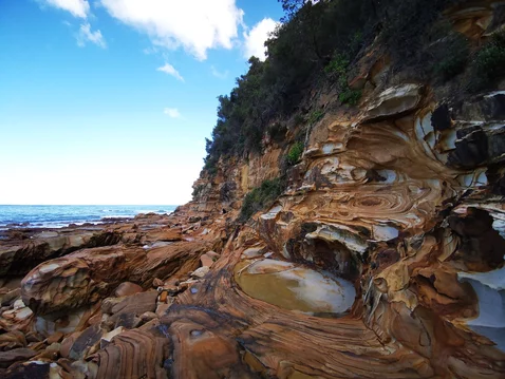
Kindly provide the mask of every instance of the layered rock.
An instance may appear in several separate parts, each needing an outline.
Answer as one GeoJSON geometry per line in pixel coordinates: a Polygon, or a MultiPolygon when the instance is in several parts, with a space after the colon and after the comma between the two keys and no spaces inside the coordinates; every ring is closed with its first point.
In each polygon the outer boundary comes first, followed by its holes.
{"type": "Polygon", "coordinates": [[[208,250],[204,242],[190,242],[186,243],[175,243],[171,245],[150,249],[116,246],[92,249],[85,249],[67,256],[46,262],[33,270],[24,278],[21,284],[21,296],[24,302],[40,315],[65,311],[94,303],[106,297],[123,282],[129,281],[140,285],[146,288],[151,286],[155,278],[164,278],[176,276],[178,271],[188,272],[198,267],[200,256],[208,250]]]}
{"type": "MultiPolygon", "coordinates": [[[[363,89],[363,98],[357,108],[341,107],[331,89],[310,100],[313,109],[325,109],[324,117],[309,126],[292,119],[285,147],[266,140],[264,155],[222,160],[214,177],[204,171],[195,184],[195,201],[181,207],[164,224],[160,220],[115,226],[114,233],[121,233],[121,240],[112,246],[83,249],[46,261],[31,270],[20,283],[6,281],[0,319],[0,373],[6,377],[145,378],[467,378],[505,378],[505,287],[504,276],[505,228],[503,148],[505,117],[503,92],[496,91],[451,101],[426,84],[401,79],[399,84],[388,81],[389,60],[373,50],[360,63],[352,87],[363,89]],[[285,173],[285,191],[273,205],[253,216],[244,226],[236,221],[245,193],[285,173]],[[305,149],[300,163],[287,168],[283,160],[296,133],[306,132],[305,149]]],[[[496,1],[480,1],[457,6],[446,13],[456,29],[475,40],[495,30],[496,1]]]]}

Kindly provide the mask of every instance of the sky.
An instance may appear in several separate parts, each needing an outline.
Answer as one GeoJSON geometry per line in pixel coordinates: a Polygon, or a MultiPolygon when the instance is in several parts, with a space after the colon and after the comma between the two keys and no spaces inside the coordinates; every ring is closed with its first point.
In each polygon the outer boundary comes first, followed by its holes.
{"type": "Polygon", "coordinates": [[[190,201],[193,182],[198,178],[205,154],[205,137],[209,138],[216,121],[217,96],[229,93],[235,84],[235,78],[247,72],[249,56],[265,59],[264,43],[282,16],[281,5],[274,0],[0,0],[0,204],[156,204],[177,205],[190,201]]]}

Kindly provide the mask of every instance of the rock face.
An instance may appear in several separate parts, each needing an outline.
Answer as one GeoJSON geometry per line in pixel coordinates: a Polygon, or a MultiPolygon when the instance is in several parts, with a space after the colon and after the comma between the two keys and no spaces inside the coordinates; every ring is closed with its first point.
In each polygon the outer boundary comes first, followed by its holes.
{"type": "Polygon", "coordinates": [[[73,251],[87,247],[92,247],[112,245],[121,240],[121,234],[107,231],[89,231],[81,228],[81,230],[59,231],[47,231],[35,234],[31,236],[29,241],[23,240],[13,241],[0,246],[0,276],[12,276],[26,274],[30,269],[47,260],[56,257],[67,254],[73,251]]]}
{"type": "MultiPolygon", "coordinates": [[[[0,245],[0,255],[9,267],[28,267],[2,280],[0,318],[0,376],[8,378],[173,378],[178,379],[217,378],[406,378],[505,378],[505,169],[503,165],[505,124],[504,95],[500,90],[452,102],[437,95],[437,89],[422,83],[386,81],[388,65],[360,65],[358,83],[365,89],[359,109],[342,108],[331,91],[310,100],[315,108],[325,107],[325,116],[312,126],[295,125],[287,136],[306,131],[305,149],[301,161],[286,170],[286,188],[275,204],[253,216],[244,226],[236,222],[245,193],[280,175],[287,148],[267,142],[264,154],[245,159],[233,158],[220,163],[215,177],[204,172],[195,184],[195,198],[166,219],[142,218],[107,230],[120,239],[106,239],[109,243],[53,243],[55,255],[38,252],[36,243],[11,240],[0,245]]],[[[457,6],[447,14],[456,29],[471,38],[480,39],[493,18],[494,1],[480,1],[457,6]]],[[[56,238],[52,231],[45,238],[56,238]]]]}
{"type": "Polygon", "coordinates": [[[82,250],[64,257],[52,260],[40,265],[25,276],[21,284],[21,296],[24,302],[40,315],[71,310],[93,303],[108,296],[118,285],[125,281],[137,283],[148,288],[156,277],[167,277],[175,274],[186,265],[197,268],[200,255],[206,251],[205,243],[196,243],[179,243],[149,250],[137,247],[129,248],[118,246],[82,250]]]}

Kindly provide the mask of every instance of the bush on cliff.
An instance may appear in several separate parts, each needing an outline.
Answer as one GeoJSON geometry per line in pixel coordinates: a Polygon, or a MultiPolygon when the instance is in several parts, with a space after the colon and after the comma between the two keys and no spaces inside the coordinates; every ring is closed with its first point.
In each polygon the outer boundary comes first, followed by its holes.
{"type": "Polygon", "coordinates": [[[265,43],[268,48],[268,57],[265,63],[254,57],[249,60],[249,71],[237,79],[236,86],[229,95],[219,96],[218,117],[217,123],[212,133],[212,139],[207,141],[206,169],[215,172],[215,167],[220,157],[235,156],[246,156],[252,152],[261,152],[264,135],[270,122],[275,119],[292,114],[309,88],[325,75],[324,69],[340,51],[347,56],[352,45],[356,50],[367,33],[364,32],[371,12],[366,12],[366,1],[340,0],[314,3],[301,1],[283,5],[292,10],[283,23],[273,34],[272,38],[265,43]]]}
{"type": "Polygon", "coordinates": [[[471,80],[469,85],[471,91],[476,91],[484,89],[499,80],[505,77],[505,32],[500,32],[493,35],[481,50],[477,52],[470,67],[471,75],[471,80]]]}
{"type": "Polygon", "coordinates": [[[432,50],[435,62],[433,66],[433,70],[435,75],[445,81],[449,80],[463,72],[467,65],[470,54],[468,40],[462,35],[458,33],[451,33],[440,41],[432,50]]]}
{"type": "Polygon", "coordinates": [[[239,222],[245,222],[258,211],[265,209],[273,204],[277,198],[281,195],[282,191],[281,182],[279,178],[271,180],[265,180],[260,187],[254,189],[245,196],[239,218],[239,222]]]}
{"type": "Polygon", "coordinates": [[[296,142],[290,149],[287,155],[287,161],[290,166],[297,164],[300,160],[302,156],[304,150],[304,146],[303,142],[296,142]]]}
{"type": "Polygon", "coordinates": [[[390,55],[397,66],[412,66],[418,64],[426,63],[427,58],[424,52],[425,37],[434,23],[442,17],[442,11],[455,4],[461,2],[461,0],[431,0],[428,2],[424,0],[371,0],[374,3],[381,30],[381,38],[390,55]]]}
{"type": "Polygon", "coordinates": [[[193,188],[192,197],[194,198],[200,195],[205,188],[205,186],[203,185],[199,185],[193,188]]]}
{"type": "MultiPolygon", "coordinates": [[[[219,97],[218,118],[211,139],[207,141],[207,155],[205,168],[211,176],[217,172],[216,164],[221,157],[226,158],[231,156],[246,157],[251,153],[262,153],[265,133],[274,132],[278,143],[287,134],[282,130],[277,136],[271,124],[299,112],[302,101],[315,88],[325,82],[336,86],[342,103],[356,105],[360,100],[361,92],[348,87],[349,70],[359,58],[363,47],[379,41],[378,51],[385,51],[391,58],[395,70],[409,68],[410,72],[422,75],[436,75],[446,80],[460,73],[466,66],[468,55],[466,42],[456,34],[448,40],[430,35],[432,29],[442,18],[442,10],[463,0],[431,0],[428,5],[426,0],[330,0],[315,2],[300,0],[280,0],[286,13],[282,23],[265,43],[268,53],[267,59],[263,62],[253,56],[249,61],[250,67],[246,74],[237,79],[235,87],[230,94],[219,97]],[[442,57],[436,50],[441,47],[442,57]]],[[[502,62],[502,53],[498,45],[491,46],[478,56],[479,66],[484,69],[494,62],[502,62]]]]}

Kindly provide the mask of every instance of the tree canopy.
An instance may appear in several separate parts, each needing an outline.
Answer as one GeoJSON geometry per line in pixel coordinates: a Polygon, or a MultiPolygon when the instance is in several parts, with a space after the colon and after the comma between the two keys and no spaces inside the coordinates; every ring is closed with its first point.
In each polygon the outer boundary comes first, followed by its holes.
{"type": "Polygon", "coordinates": [[[363,47],[381,38],[385,48],[393,59],[394,64],[409,64],[417,59],[426,59],[422,46],[426,34],[432,24],[440,17],[442,9],[461,0],[433,0],[427,5],[425,0],[322,0],[318,1],[294,0],[279,0],[286,14],[282,23],[265,44],[267,48],[267,59],[263,62],[254,56],[249,59],[249,71],[237,79],[235,87],[229,95],[219,96],[219,102],[216,125],[206,146],[207,154],[205,169],[212,175],[221,156],[245,156],[252,152],[260,152],[267,126],[274,121],[296,113],[301,101],[311,88],[326,79],[339,88],[341,101],[356,104],[361,94],[350,90],[347,86],[349,71],[363,47]]]}

